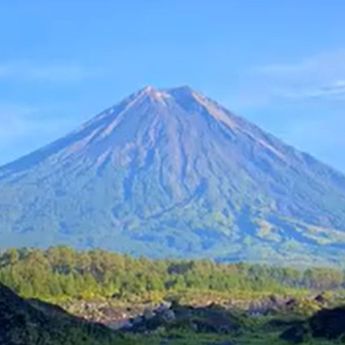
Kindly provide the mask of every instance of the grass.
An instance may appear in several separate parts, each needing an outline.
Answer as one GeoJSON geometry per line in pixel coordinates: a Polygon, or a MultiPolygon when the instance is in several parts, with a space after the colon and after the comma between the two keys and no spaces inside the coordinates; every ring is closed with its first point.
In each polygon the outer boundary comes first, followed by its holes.
{"type": "MultiPolygon", "coordinates": [[[[237,335],[224,335],[197,333],[189,331],[179,331],[167,332],[161,331],[156,334],[150,335],[130,335],[126,337],[128,344],[147,345],[216,345],[228,342],[238,345],[286,345],[290,343],[279,339],[280,331],[273,331],[269,332],[258,329],[255,331],[247,332],[237,335]]],[[[339,344],[339,342],[333,342],[325,340],[318,340],[312,339],[300,344],[303,345],[332,345],[339,344]]]]}

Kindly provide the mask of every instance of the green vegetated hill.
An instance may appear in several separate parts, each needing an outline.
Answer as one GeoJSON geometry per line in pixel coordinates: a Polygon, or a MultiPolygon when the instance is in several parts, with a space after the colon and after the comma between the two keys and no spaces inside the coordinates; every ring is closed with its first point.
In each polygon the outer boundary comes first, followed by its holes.
{"type": "Polygon", "coordinates": [[[46,247],[58,244],[66,244],[81,248],[102,248],[151,257],[175,257],[212,258],[225,261],[248,261],[316,264],[337,263],[345,259],[345,176],[331,168],[283,143],[242,118],[234,115],[219,104],[187,87],[159,90],[147,87],[106,110],[67,136],[19,160],[0,168],[0,247],[28,246],[46,247]]]}

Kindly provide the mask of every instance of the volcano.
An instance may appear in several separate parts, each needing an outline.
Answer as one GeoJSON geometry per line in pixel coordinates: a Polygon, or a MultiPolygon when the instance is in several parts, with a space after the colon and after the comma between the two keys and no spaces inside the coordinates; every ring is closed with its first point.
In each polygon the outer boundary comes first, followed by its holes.
{"type": "Polygon", "coordinates": [[[291,147],[242,118],[235,115],[214,101],[188,87],[161,89],[146,87],[99,114],[77,130],[41,149],[14,162],[0,168],[0,246],[4,248],[24,246],[46,247],[61,244],[82,248],[99,248],[152,257],[211,258],[222,261],[229,261],[337,263],[345,258],[345,176],[310,156],[291,147]]]}

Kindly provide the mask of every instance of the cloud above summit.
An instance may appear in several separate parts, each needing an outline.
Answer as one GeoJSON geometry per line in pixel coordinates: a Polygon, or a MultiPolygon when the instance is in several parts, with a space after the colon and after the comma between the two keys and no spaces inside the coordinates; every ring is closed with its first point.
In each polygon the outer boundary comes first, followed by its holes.
{"type": "Polygon", "coordinates": [[[32,82],[45,82],[62,83],[79,82],[90,78],[96,76],[96,72],[95,71],[80,64],[71,62],[47,62],[24,60],[17,60],[19,61],[0,62],[0,80],[6,80],[32,82]]]}
{"type": "Polygon", "coordinates": [[[264,79],[267,84],[271,85],[271,91],[272,95],[289,98],[303,99],[306,98],[331,98],[340,99],[345,101],[345,49],[332,52],[319,54],[305,58],[295,62],[271,64],[257,67],[255,73],[258,78],[264,79]]]}

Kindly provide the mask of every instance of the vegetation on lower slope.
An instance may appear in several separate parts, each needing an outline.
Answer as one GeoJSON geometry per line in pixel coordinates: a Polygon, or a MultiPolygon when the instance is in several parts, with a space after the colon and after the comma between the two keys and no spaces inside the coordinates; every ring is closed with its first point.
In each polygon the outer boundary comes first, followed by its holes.
{"type": "Polygon", "coordinates": [[[144,258],[139,259],[98,250],[79,252],[67,247],[55,247],[47,250],[31,249],[13,249],[3,252],[0,256],[0,281],[12,288],[22,296],[38,298],[46,300],[60,300],[66,298],[84,299],[105,298],[113,298],[121,300],[136,298],[159,300],[172,295],[194,295],[216,294],[224,296],[250,296],[269,294],[304,294],[307,289],[318,290],[342,289],[345,285],[344,271],[328,268],[312,268],[305,270],[289,268],[242,264],[222,264],[206,261],[149,260],[144,258]]]}

